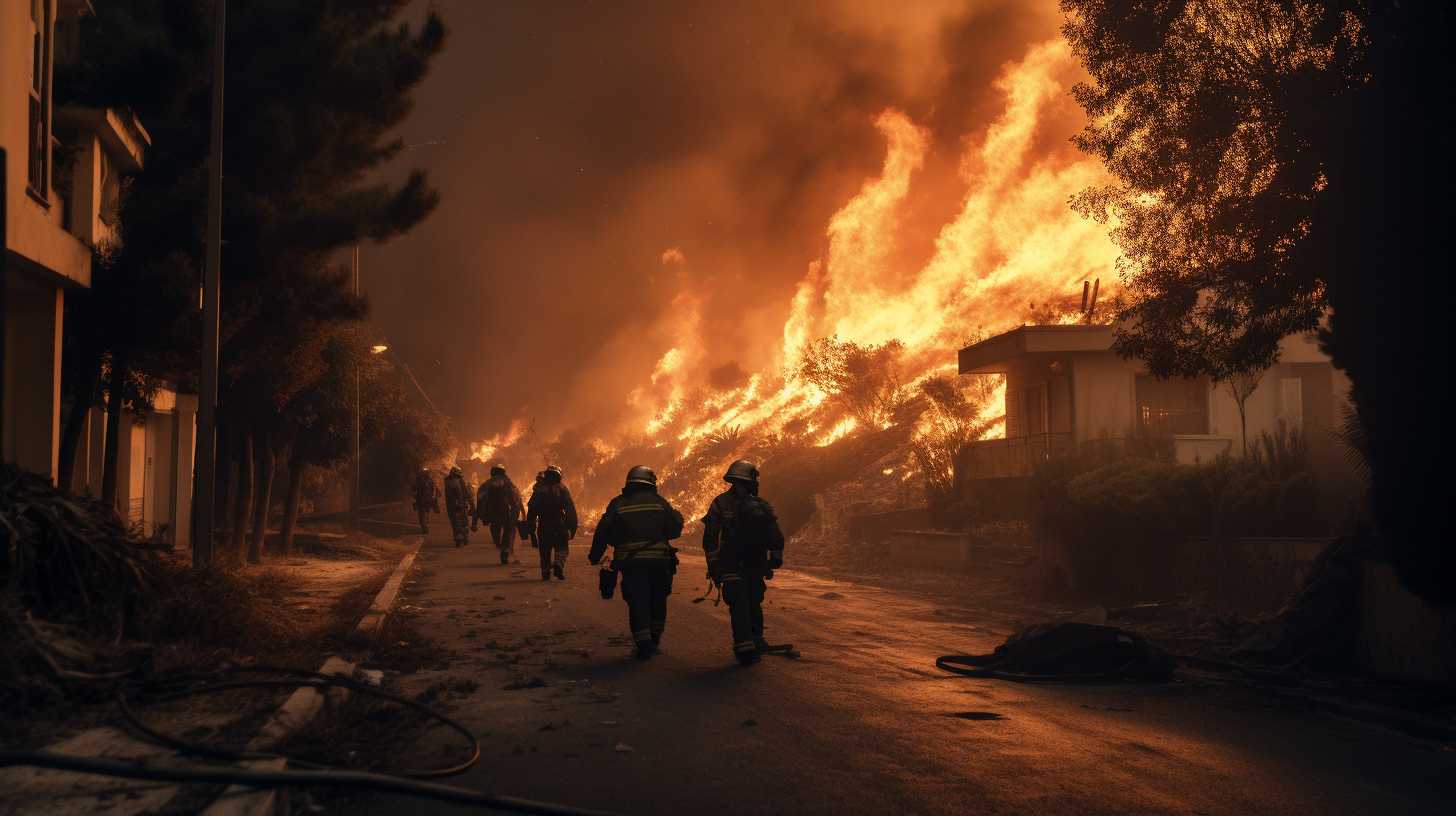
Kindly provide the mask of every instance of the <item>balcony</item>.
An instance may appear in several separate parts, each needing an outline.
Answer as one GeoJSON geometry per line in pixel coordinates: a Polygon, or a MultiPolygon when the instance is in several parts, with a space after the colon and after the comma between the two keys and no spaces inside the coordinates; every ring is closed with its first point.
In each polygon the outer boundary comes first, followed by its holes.
{"type": "Polygon", "coordinates": [[[1012,478],[1030,476],[1039,463],[1076,452],[1077,445],[1071,432],[1037,434],[1032,436],[986,440],[971,443],[961,453],[958,476],[963,479],[1012,478]]]}

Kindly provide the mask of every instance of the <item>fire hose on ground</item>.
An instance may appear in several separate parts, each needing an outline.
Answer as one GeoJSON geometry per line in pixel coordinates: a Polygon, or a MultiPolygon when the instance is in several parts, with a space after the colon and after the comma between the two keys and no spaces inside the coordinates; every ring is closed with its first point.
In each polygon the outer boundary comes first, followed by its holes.
{"type": "Polygon", "coordinates": [[[480,743],[473,733],[458,722],[431,707],[353,679],[306,670],[271,666],[238,666],[218,672],[174,674],[118,691],[117,699],[123,717],[133,729],[155,743],[187,755],[227,761],[282,759],[305,770],[264,771],[208,765],[163,766],[37,751],[0,750],[0,767],[25,766],[134,779],[183,783],[234,784],[250,787],[336,787],[396,794],[519,813],[555,816],[606,816],[607,812],[493,794],[427,781],[461,773],[475,765],[480,756],[480,743]],[[233,750],[184,740],[161,732],[142,721],[131,704],[142,697],[158,702],[249,688],[280,689],[303,687],[321,690],[338,686],[415,710],[464,736],[471,749],[466,760],[446,767],[386,773],[349,770],[275,752],[233,750]],[[236,675],[273,675],[258,679],[220,679],[236,675]]]}

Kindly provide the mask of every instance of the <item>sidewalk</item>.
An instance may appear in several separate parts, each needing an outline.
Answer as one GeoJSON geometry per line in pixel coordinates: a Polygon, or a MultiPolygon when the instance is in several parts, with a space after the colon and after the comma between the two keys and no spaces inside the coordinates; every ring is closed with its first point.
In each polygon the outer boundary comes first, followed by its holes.
{"type": "MultiPolygon", "coordinates": [[[[263,564],[235,567],[240,584],[258,593],[247,601],[270,605],[274,611],[268,632],[236,642],[155,644],[154,673],[212,670],[230,662],[294,666],[314,670],[331,654],[351,654],[350,637],[400,560],[415,546],[416,536],[392,539],[353,535],[343,542],[324,545],[290,557],[273,556],[263,564]]],[[[58,816],[86,813],[126,814],[192,812],[205,805],[215,793],[165,784],[18,767],[0,770],[0,815],[45,812],[58,816]]],[[[150,762],[189,761],[130,732],[109,693],[92,702],[72,702],[40,712],[22,728],[11,722],[6,743],[66,754],[150,762]]],[[[236,749],[247,743],[289,694],[287,689],[276,691],[249,689],[138,707],[138,715],[159,731],[236,749]]]]}

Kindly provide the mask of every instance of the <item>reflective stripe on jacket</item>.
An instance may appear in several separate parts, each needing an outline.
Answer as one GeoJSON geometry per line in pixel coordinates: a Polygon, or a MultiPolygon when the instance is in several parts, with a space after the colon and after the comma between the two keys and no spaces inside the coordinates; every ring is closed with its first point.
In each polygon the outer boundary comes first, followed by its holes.
{"type": "Polygon", "coordinates": [[[619,566],[661,564],[671,561],[674,550],[668,542],[681,536],[683,519],[670,503],[652,488],[644,485],[632,485],[609,503],[594,533],[591,554],[593,560],[600,559],[608,546],[613,547],[613,563],[619,566]]]}

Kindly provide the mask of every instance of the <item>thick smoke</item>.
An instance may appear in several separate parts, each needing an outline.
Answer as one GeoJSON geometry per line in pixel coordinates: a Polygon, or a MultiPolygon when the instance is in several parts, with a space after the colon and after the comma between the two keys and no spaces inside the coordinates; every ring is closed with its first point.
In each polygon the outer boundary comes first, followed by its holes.
{"type": "MultiPolygon", "coordinates": [[[[451,29],[452,42],[422,89],[404,134],[410,161],[428,169],[443,195],[442,209],[416,232],[386,247],[364,249],[364,279],[381,326],[467,440],[504,434],[514,418],[533,417],[542,437],[576,425],[604,435],[623,424],[647,421],[634,413],[651,395],[653,373],[679,331],[678,310],[696,308],[705,342],[693,370],[723,382],[773,363],[796,286],[811,263],[825,253],[828,219],[880,170],[886,146],[873,124],[885,108],[896,108],[927,132],[927,155],[904,209],[895,262],[912,271],[932,253],[935,236],[959,206],[962,139],[977,139],[1005,104],[994,83],[1003,66],[1057,33],[1055,2],[814,2],[497,3],[437,1],[451,29]]],[[[1063,151],[1071,125],[1047,136],[1046,151],[1063,151]]]]}

